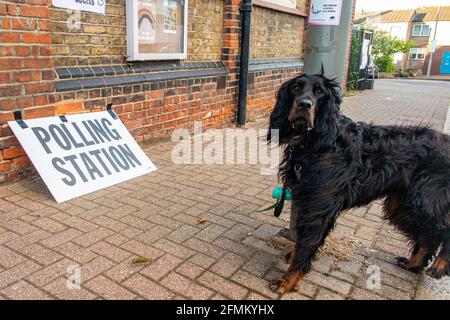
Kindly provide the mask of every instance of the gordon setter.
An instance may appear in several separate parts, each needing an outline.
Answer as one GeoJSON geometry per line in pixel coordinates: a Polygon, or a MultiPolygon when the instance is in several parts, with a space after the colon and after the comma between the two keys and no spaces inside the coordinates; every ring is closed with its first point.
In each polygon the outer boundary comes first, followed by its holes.
{"type": "Polygon", "coordinates": [[[296,238],[294,251],[286,256],[290,264],[288,271],[272,284],[272,289],[282,293],[296,289],[298,280],[310,270],[312,261],[316,253],[333,227],[340,213],[344,210],[365,205],[377,199],[384,198],[384,216],[411,240],[412,247],[411,258],[397,257],[398,265],[417,273],[426,268],[426,273],[436,279],[449,274],[450,242],[450,137],[427,127],[417,126],[384,126],[355,122],[340,113],[341,95],[337,81],[326,78],[323,74],[301,75],[284,83],[279,90],[275,107],[271,114],[268,140],[272,139],[274,132],[278,132],[280,144],[284,147],[283,159],[279,168],[280,177],[285,187],[291,189],[296,213],[295,230],[296,238]],[[433,258],[433,263],[427,268],[433,258]]]}

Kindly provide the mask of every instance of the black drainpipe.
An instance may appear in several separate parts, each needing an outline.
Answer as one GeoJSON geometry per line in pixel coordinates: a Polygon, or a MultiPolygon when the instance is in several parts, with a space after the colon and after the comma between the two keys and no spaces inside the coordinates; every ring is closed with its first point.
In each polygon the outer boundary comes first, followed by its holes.
{"type": "Polygon", "coordinates": [[[240,63],[239,86],[239,98],[237,114],[237,125],[245,125],[246,121],[246,110],[248,91],[249,58],[250,44],[250,32],[251,20],[252,4],[252,0],[242,0],[240,8],[241,16],[241,50],[240,63]]]}

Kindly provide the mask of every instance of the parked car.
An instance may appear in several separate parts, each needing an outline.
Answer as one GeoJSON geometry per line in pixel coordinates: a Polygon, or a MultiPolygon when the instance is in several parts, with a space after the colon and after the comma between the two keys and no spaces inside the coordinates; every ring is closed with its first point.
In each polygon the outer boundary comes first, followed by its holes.
{"type": "Polygon", "coordinates": [[[379,67],[374,63],[372,58],[371,57],[368,67],[368,78],[370,78],[374,79],[379,78],[379,67]]]}

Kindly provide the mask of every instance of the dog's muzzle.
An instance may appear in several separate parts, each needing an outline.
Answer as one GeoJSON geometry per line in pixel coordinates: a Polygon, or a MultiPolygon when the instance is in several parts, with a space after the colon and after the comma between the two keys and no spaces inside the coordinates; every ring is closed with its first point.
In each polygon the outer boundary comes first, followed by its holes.
{"type": "Polygon", "coordinates": [[[308,99],[302,99],[296,103],[296,107],[301,110],[306,110],[312,108],[313,104],[312,100],[308,99]]]}
{"type": "Polygon", "coordinates": [[[293,108],[292,108],[288,118],[293,128],[302,133],[307,131],[313,127],[314,121],[314,104],[312,100],[307,98],[303,98],[295,101],[293,108]]]}

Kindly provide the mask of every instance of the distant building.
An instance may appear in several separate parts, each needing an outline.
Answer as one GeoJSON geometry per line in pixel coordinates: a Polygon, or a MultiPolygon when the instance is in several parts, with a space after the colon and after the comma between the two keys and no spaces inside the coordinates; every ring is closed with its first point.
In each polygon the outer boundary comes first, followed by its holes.
{"type": "Polygon", "coordinates": [[[397,53],[394,57],[394,62],[404,69],[418,69],[425,73],[427,72],[430,55],[430,51],[434,42],[435,48],[430,71],[432,75],[446,74],[450,74],[450,6],[442,6],[440,7],[426,7],[408,10],[393,10],[378,12],[365,12],[357,13],[355,19],[355,24],[360,25],[367,25],[386,32],[392,36],[404,40],[413,40],[415,44],[407,54],[397,53]]]}

